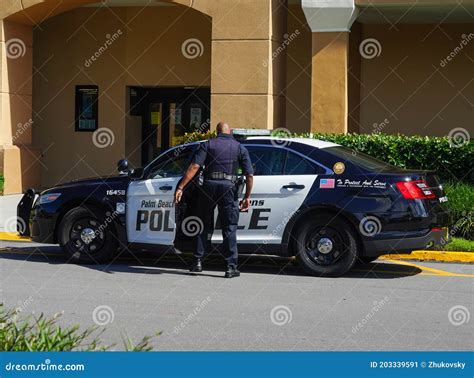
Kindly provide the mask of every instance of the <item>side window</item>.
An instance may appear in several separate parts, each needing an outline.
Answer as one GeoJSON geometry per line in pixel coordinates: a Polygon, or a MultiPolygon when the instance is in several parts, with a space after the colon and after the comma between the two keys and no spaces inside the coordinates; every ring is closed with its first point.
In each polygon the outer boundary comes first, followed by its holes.
{"type": "Polygon", "coordinates": [[[325,170],[321,167],[317,165],[312,163],[308,160],[299,155],[292,152],[288,152],[286,159],[285,168],[285,175],[295,175],[318,174],[324,174],[325,170]]]}
{"type": "Polygon", "coordinates": [[[248,149],[255,175],[282,175],[286,156],[286,150],[275,147],[259,147],[248,145],[245,147],[248,149]]]}
{"type": "Polygon", "coordinates": [[[191,160],[193,150],[186,148],[185,150],[181,150],[176,149],[162,156],[153,162],[148,174],[147,177],[156,179],[170,177],[178,177],[183,175],[191,160]]]}

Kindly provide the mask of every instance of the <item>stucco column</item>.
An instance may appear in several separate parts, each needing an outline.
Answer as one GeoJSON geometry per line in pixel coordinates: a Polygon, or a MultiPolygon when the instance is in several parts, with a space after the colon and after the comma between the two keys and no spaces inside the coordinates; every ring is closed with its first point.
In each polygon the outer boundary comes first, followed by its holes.
{"type": "Polygon", "coordinates": [[[339,133],[346,133],[348,129],[348,79],[347,75],[348,63],[348,51],[349,39],[348,32],[320,32],[312,34],[312,75],[311,80],[312,84],[311,103],[311,132],[339,133]]]}
{"type": "Polygon", "coordinates": [[[29,187],[36,187],[40,184],[39,151],[32,147],[32,128],[34,123],[32,113],[32,27],[2,20],[0,24],[0,164],[0,171],[5,176],[4,194],[20,193],[29,187]]]}
{"type": "Polygon", "coordinates": [[[284,53],[275,53],[283,40],[285,21],[285,6],[280,0],[261,0],[257,1],[235,0],[219,0],[219,6],[209,0],[207,13],[212,16],[212,56],[211,79],[211,127],[214,128],[217,121],[226,120],[234,128],[260,128],[273,129],[284,126],[285,115],[283,89],[285,71],[284,66],[284,53]]]}
{"type": "Polygon", "coordinates": [[[322,0],[302,0],[302,5],[308,24],[313,32],[312,39],[311,120],[311,132],[347,133],[348,129],[348,68],[349,46],[349,30],[356,16],[357,12],[353,0],[344,0],[329,2],[322,0]]]}

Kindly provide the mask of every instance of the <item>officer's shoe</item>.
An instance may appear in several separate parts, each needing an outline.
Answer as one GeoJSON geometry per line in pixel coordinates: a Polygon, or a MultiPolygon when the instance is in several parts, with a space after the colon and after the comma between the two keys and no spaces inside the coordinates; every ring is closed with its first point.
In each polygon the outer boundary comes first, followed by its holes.
{"type": "Polygon", "coordinates": [[[234,267],[229,266],[225,272],[225,278],[229,278],[238,277],[240,276],[240,271],[238,270],[234,267]]]}
{"type": "Polygon", "coordinates": [[[194,272],[199,273],[197,272],[202,272],[202,265],[201,260],[198,259],[194,261],[189,270],[190,272],[194,272]]]}

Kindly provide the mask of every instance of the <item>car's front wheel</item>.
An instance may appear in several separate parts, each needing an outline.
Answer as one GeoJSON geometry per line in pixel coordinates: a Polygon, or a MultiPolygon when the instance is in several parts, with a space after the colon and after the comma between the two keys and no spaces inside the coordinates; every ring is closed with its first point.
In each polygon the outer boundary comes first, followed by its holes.
{"type": "Polygon", "coordinates": [[[301,227],[298,232],[296,238],[296,249],[295,253],[299,263],[308,274],[316,276],[341,276],[353,267],[358,255],[358,249],[356,236],[350,224],[345,220],[328,215],[321,215],[313,222],[308,222],[301,227]]]}
{"type": "Polygon", "coordinates": [[[76,207],[67,212],[64,216],[59,226],[58,233],[58,241],[62,248],[69,258],[71,262],[88,263],[100,263],[105,262],[111,259],[118,246],[117,238],[115,234],[113,225],[109,222],[101,211],[91,209],[84,207],[76,207]]]}

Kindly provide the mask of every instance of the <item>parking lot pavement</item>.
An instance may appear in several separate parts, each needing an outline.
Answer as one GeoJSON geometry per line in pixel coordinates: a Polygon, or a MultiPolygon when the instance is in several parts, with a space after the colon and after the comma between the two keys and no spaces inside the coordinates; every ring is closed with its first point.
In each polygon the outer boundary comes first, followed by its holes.
{"type": "Polygon", "coordinates": [[[413,263],[386,260],[354,268],[349,274],[339,278],[318,278],[308,276],[289,259],[241,256],[242,277],[235,279],[223,279],[222,262],[218,257],[208,260],[203,274],[188,275],[183,255],[168,254],[136,253],[125,256],[108,265],[68,265],[57,246],[40,247],[33,243],[0,242],[1,301],[8,307],[18,307],[20,316],[43,312],[50,315],[63,311],[60,324],[79,324],[84,327],[100,323],[106,343],[115,343],[120,350],[123,336],[136,340],[159,331],[163,333],[152,341],[156,350],[469,350],[473,348],[473,328],[469,318],[473,308],[473,264],[413,263]]]}

